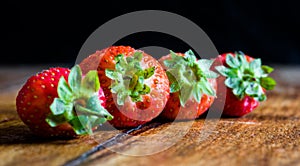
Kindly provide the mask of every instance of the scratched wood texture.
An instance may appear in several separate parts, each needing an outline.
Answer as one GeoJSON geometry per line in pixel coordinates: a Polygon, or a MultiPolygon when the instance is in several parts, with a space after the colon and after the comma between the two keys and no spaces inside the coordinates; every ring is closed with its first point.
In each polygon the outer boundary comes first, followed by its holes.
{"type": "MultiPolygon", "coordinates": [[[[167,123],[145,127],[141,130],[132,133],[124,139],[116,140],[113,145],[92,155],[80,165],[156,165],[242,165],[300,165],[300,75],[298,74],[300,67],[295,66],[291,67],[287,66],[275,66],[276,70],[273,75],[279,83],[276,89],[268,94],[268,101],[262,103],[260,107],[253,112],[241,118],[222,118],[219,120],[215,118],[206,119],[202,118],[195,121],[167,123]]],[[[28,67],[30,66],[17,66],[13,67],[0,67],[0,165],[62,165],[121,132],[119,131],[108,129],[97,131],[94,136],[81,137],[70,140],[43,139],[33,136],[25,125],[21,122],[16,113],[15,106],[15,98],[18,90],[25,81],[27,77],[48,66],[28,67]]]]}

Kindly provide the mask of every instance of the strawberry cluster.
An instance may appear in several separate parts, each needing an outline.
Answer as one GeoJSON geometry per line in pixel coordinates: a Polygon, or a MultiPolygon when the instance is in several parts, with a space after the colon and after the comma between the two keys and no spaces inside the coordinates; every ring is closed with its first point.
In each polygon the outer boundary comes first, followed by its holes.
{"type": "Polygon", "coordinates": [[[57,67],[45,70],[29,78],[19,92],[16,101],[17,111],[21,119],[31,130],[34,134],[45,137],[54,136],[66,137],[90,134],[98,127],[107,122],[117,128],[130,128],[146,123],[157,117],[168,120],[188,120],[197,118],[209,109],[213,103],[224,102],[224,108],[220,108],[224,115],[231,116],[242,116],[250,112],[257,107],[259,103],[266,100],[266,91],[273,89],[276,84],[275,80],[268,76],[273,70],[270,66],[261,65],[261,59],[255,59],[240,52],[223,54],[214,59],[197,59],[191,50],[184,53],[171,52],[158,60],[140,50],[136,50],[128,46],[111,46],[87,57],[79,64],[70,69],[57,67]]]}

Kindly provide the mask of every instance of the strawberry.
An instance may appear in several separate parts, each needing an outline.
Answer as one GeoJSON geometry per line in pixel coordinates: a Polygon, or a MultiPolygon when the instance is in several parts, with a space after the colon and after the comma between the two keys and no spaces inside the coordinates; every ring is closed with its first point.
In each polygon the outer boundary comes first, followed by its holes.
{"type": "Polygon", "coordinates": [[[124,128],[135,127],[150,121],[161,113],[169,97],[169,84],[167,76],[162,67],[156,59],[140,50],[136,50],[128,46],[111,46],[95,53],[83,60],[80,64],[84,72],[95,69],[98,69],[98,74],[106,99],[106,109],[114,116],[113,120],[109,121],[115,128],[124,128]]]}
{"type": "Polygon", "coordinates": [[[255,59],[251,57],[240,52],[236,52],[234,53],[226,53],[218,56],[215,61],[214,65],[216,66],[215,69],[223,76],[218,78],[218,87],[226,87],[223,92],[221,89],[217,94],[219,99],[218,103],[222,102],[226,104],[223,109],[223,115],[228,116],[234,116],[239,117],[251,112],[257,107],[259,106],[259,102],[266,101],[266,90],[270,90],[274,88],[276,84],[275,80],[267,75],[272,72],[273,68],[261,64],[261,59],[255,59]],[[217,66],[218,62],[224,65],[217,66]],[[224,93],[226,89],[226,93],[224,93]]]}
{"type": "Polygon", "coordinates": [[[170,97],[167,103],[165,108],[160,117],[170,120],[189,120],[194,119],[198,117],[202,114],[210,107],[214,100],[217,86],[216,81],[217,74],[210,70],[210,67],[213,61],[204,59],[197,60],[193,52],[190,50],[183,54],[171,52],[170,54],[159,59],[159,62],[163,65],[166,70],[170,83],[170,97]]]}
{"type": "Polygon", "coordinates": [[[19,92],[16,99],[17,112],[21,119],[31,130],[36,135],[47,137],[51,136],[72,137],[77,135],[90,134],[96,126],[103,123],[108,119],[112,119],[112,117],[104,108],[104,95],[102,89],[100,89],[99,80],[96,71],[91,71],[85,75],[83,79],[82,78],[81,70],[78,65],[70,70],[66,68],[62,68],[58,67],[45,70],[29,78],[19,92]]]}

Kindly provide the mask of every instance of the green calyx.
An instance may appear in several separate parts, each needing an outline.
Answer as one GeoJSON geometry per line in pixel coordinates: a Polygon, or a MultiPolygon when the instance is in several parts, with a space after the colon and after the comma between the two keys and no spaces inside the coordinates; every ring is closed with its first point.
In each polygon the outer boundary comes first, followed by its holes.
{"type": "Polygon", "coordinates": [[[241,52],[236,52],[234,56],[229,53],[226,57],[226,62],[229,67],[221,66],[217,66],[216,69],[220,74],[226,77],[225,84],[227,87],[232,89],[233,94],[241,100],[246,96],[254,97],[253,98],[258,101],[266,101],[266,96],[264,90],[271,90],[276,86],[276,81],[272,78],[267,75],[272,72],[274,68],[268,67],[270,66],[261,65],[261,59],[255,59],[250,62],[247,61],[245,55],[241,52]]]}
{"type": "Polygon", "coordinates": [[[219,75],[210,70],[210,65],[211,66],[213,62],[212,60],[202,59],[198,60],[194,54],[190,49],[189,51],[185,52],[184,56],[180,56],[170,50],[171,59],[165,60],[164,65],[168,68],[166,72],[170,83],[170,93],[174,93],[180,91],[179,97],[181,105],[184,106],[185,104],[191,96],[194,97],[197,102],[200,102],[203,93],[212,96],[216,95],[215,91],[207,79],[215,78],[219,75]]]}
{"type": "Polygon", "coordinates": [[[76,134],[81,135],[88,134],[92,134],[92,129],[97,126],[102,124],[109,120],[113,119],[113,116],[107,112],[107,111],[101,104],[98,98],[98,90],[100,89],[100,85],[98,76],[97,71],[89,71],[82,80],[82,72],[79,66],[77,65],[72,68],[68,77],[68,83],[62,76],[58,83],[58,87],[57,89],[58,95],[57,99],[56,97],[50,106],[51,114],[46,118],[46,122],[52,127],[55,127],[61,124],[65,123],[69,123],[73,128],[76,134]]]}
{"type": "Polygon", "coordinates": [[[133,56],[131,57],[127,57],[125,58],[123,54],[120,54],[115,57],[116,64],[115,66],[115,70],[106,69],[105,73],[107,77],[115,81],[110,86],[112,93],[117,93],[117,104],[120,105],[124,105],[125,100],[128,96],[131,97],[132,101],[135,102],[142,101],[142,95],[149,94],[151,90],[150,91],[150,87],[145,84],[144,83],[145,80],[149,78],[153,75],[155,71],[155,67],[145,68],[147,69],[142,69],[140,62],[141,62],[143,56],[143,52],[135,52],[133,56]]]}

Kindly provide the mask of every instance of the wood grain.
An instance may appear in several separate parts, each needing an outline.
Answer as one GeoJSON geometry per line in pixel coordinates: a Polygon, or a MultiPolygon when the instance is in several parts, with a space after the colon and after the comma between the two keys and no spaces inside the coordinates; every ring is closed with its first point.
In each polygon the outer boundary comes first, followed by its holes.
{"type": "MultiPolygon", "coordinates": [[[[87,159],[82,165],[155,165],[159,166],[170,165],[300,165],[300,80],[298,75],[299,67],[278,66],[274,75],[279,83],[275,90],[268,94],[268,100],[253,112],[241,118],[237,118],[205,119],[205,116],[195,121],[180,122],[154,123],[154,127],[145,127],[117,141],[111,146],[94,154],[87,159]],[[204,130],[209,126],[212,130],[204,130]]],[[[97,131],[93,137],[80,137],[76,139],[68,140],[43,139],[33,136],[25,125],[21,122],[16,113],[15,108],[15,97],[17,92],[27,77],[40,69],[36,68],[25,67],[24,69],[8,68],[0,68],[0,155],[0,165],[61,165],[114,136],[122,131],[111,130],[109,129],[97,131]],[[8,77],[10,84],[6,81],[8,77]],[[8,73],[14,76],[7,76],[8,73]]]]}

